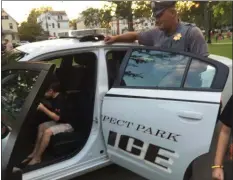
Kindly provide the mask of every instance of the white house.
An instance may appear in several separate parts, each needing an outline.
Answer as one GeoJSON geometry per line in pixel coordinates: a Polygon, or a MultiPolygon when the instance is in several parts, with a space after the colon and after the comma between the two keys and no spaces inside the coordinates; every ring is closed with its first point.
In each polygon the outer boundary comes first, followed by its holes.
{"type": "Polygon", "coordinates": [[[1,23],[2,37],[2,41],[4,41],[4,39],[7,39],[13,43],[19,43],[20,39],[19,40],[18,29],[18,24],[16,20],[12,17],[3,9],[1,11],[1,18],[2,22],[1,20],[2,25],[1,23]]]}
{"type": "MultiPolygon", "coordinates": [[[[114,35],[118,34],[122,34],[128,31],[128,23],[127,19],[120,18],[114,17],[113,17],[111,22],[110,23],[111,29],[111,33],[114,35]]],[[[136,19],[134,18],[133,22],[133,26],[135,31],[144,31],[153,28],[155,25],[155,19],[153,18],[144,18],[136,19]]]]}
{"type": "Polygon", "coordinates": [[[50,36],[57,37],[58,37],[58,33],[61,32],[67,31],[70,29],[69,26],[69,19],[65,11],[49,11],[47,12],[42,14],[37,18],[37,22],[41,25],[44,30],[49,32],[50,36]]]}

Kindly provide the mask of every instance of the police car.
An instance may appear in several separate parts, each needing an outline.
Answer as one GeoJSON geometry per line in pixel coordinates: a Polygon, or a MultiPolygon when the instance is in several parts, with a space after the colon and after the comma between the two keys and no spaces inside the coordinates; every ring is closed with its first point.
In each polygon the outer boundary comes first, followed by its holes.
{"type": "Polygon", "coordinates": [[[114,163],[132,171],[148,179],[155,180],[189,180],[193,162],[209,151],[222,100],[223,108],[232,93],[232,61],[224,57],[212,55],[207,58],[185,52],[179,52],[175,50],[141,46],[131,43],[118,43],[106,46],[99,35],[91,38],[65,38],[32,43],[17,47],[12,53],[15,60],[20,61],[2,67],[2,175],[3,179],[44,180],[69,179],[98,169],[114,163]],[[53,136],[40,164],[29,167],[21,167],[20,163],[32,150],[37,133],[38,121],[36,114],[36,108],[50,84],[57,79],[61,82],[62,90],[66,95],[71,124],[76,128],[74,132],[64,133],[53,136]]]}

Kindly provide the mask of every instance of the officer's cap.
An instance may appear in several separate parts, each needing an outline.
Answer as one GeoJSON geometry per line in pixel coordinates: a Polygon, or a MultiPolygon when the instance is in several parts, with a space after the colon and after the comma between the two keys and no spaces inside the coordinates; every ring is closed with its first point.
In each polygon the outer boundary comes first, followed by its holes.
{"type": "Polygon", "coordinates": [[[163,11],[171,7],[175,7],[176,1],[164,1],[160,2],[152,1],[151,5],[153,13],[155,17],[160,15],[163,11]]]}

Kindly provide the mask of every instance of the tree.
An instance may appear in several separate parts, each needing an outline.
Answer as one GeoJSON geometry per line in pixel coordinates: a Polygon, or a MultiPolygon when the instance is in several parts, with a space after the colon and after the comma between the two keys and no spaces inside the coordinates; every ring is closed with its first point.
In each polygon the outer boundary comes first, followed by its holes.
{"type": "Polygon", "coordinates": [[[133,4],[134,2],[133,14],[135,18],[140,18],[145,17],[143,18],[148,18],[152,17],[151,1],[134,1],[133,4]]]}
{"type": "Polygon", "coordinates": [[[103,7],[105,8],[100,9],[99,14],[101,27],[104,28],[110,28],[110,23],[112,19],[112,11],[111,7],[110,7],[106,5],[106,6],[103,7]]]}
{"type": "Polygon", "coordinates": [[[118,18],[123,17],[121,18],[126,18],[128,22],[128,29],[129,31],[133,31],[134,30],[133,25],[133,18],[148,18],[152,16],[151,3],[151,1],[112,1],[112,7],[115,6],[116,6],[115,10],[115,14],[118,18]]]}
{"type": "Polygon", "coordinates": [[[37,19],[40,15],[49,11],[52,11],[53,10],[52,7],[43,7],[45,6],[38,8],[34,8],[31,10],[27,19],[27,22],[37,23],[37,19]]]}
{"type": "Polygon", "coordinates": [[[215,21],[216,26],[222,27],[220,26],[224,25],[228,25],[232,24],[232,1],[219,1],[218,3],[212,6],[213,13],[215,21]]]}
{"type": "Polygon", "coordinates": [[[115,15],[119,18],[119,17],[126,18],[128,22],[128,31],[132,31],[134,30],[133,25],[133,14],[132,5],[132,1],[112,1],[112,3],[116,5],[115,15]]]}
{"type": "Polygon", "coordinates": [[[21,24],[19,28],[18,27],[19,35],[21,40],[26,40],[31,42],[36,41],[37,37],[42,35],[47,36],[47,33],[42,29],[41,25],[37,23],[37,19],[40,14],[41,16],[41,14],[52,10],[52,7],[42,7],[38,8],[35,8],[31,10],[27,19],[27,21],[25,21],[22,23],[21,24]]]}
{"type": "Polygon", "coordinates": [[[105,7],[101,9],[95,8],[89,8],[81,12],[81,16],[84,18],[84,22],[85,26],[90,27],[94,27],[109,28],[109,24],[112,18],[111,14],[112,10],[110,7],[106,6],[105,7]]]}
{"type": "Polygon", "coordinates": [[[85,26],[90,27],[95,27],[99,25],[100,25],[99,9],[97,8],[89,8],[81,12],[81,16],[84,18],[84,22],[85,26]]]}
{"type": "Polygon", "coordinates": [[[41,26],[39,24],[31,22],[23,22],[18,29],[20,38],[21,40],[25,40],[31,42],[36,41],[36,37],[39,36],[41,36],[43,34],[43,30],[41,26]]]}
{"type": "Polygon", "coordinates": [[[77,29],[77,19],[72,19],[74,20],[70,20],[69,23],[69,27],[75,30],[77,29]]]}

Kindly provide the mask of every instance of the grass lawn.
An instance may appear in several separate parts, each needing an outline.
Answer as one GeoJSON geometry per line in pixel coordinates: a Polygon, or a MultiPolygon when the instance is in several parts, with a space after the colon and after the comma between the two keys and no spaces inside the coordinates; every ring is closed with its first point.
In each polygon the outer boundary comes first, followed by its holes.
{"type": "Polygon", "coordinates": [[[224,44],[218,43],[220,44],[210,44],[209,47],[209,52],[212,54],[223,56],[227,57],[231,59],[232,59],[232,44],[224,44]]]}

